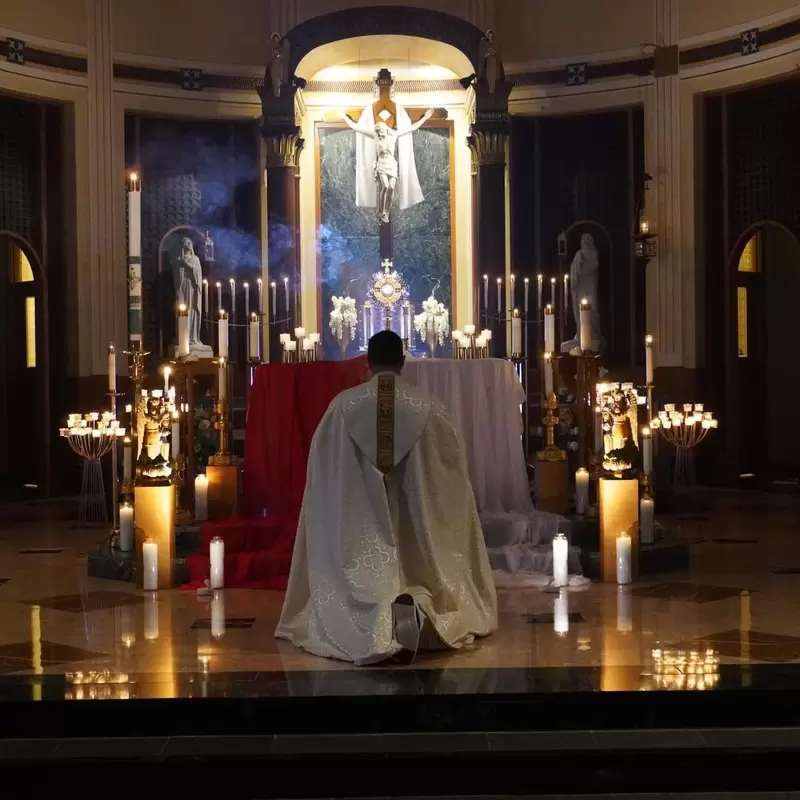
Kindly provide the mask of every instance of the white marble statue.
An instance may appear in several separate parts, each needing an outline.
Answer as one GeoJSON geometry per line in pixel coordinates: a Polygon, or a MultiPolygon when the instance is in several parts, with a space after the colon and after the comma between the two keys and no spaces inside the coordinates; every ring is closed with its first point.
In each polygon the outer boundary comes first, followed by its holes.
{"type": "Polygon", "coordinates": [[[416,172],[411,139],[404,137],[420,128],[434,113],[432,109],[427,110],[420,120],[412,124],[406,111],[397,104],[396,109],[399,130],[392,129],[383,121],[374,122],[372,106],[368,106],[362,113],[358,124],[354,123],[344,111],[340,112],[343,120],[357,133],[361,136],[366,145],[357,147],[356,203],[361,207],[378,207],[380,219],[385,223],[389,222],[393,199],[396,188],[399,193],[399,205],[403,209],[422,201],[423,197],[416,172]],[[399,163],[397,157],[398,139],[400,143],[399,163]]]}
{"type": "Polygon", "coordinates": [[[561,344],[561,353],[580,354],[580,304],[582,299],[588,299],[591,305],[591,348],[593,352],[599,352],[605,348],[605,341],[602,336],[600,324],[598,284],[599,280],[599,257],[592,235],[586,232],[581,238],[581,245],[570,265],[571,302],[576,329],[575,337],[561,344]]]}
{"type": "Polygon", "coordinates": [[[190,355],[197,357],[210,357],[214,354],[212,348],[200,341],[200,330],[202,318],[202,270],[199,258],[195,254],[192,242],[189,237],[182,237],[180,251],[172,258],[172,268],[175,291],[175,300],[176,306],[185,305],[189,312],[189,335],[190,355]]]}
{"type": "Polygon", "coordinates": [[[480,80],[485,77],[489,94],[493,94],[495,89],[498,78],[502,78],[502,66],[493,30],[487,30],[486,34],[481,40],[478,62],[478,69],[477,78],[480,80]]]}
{"type": "Polygon", "coordinates": [[[280,97],[282,86],[288,85],[289,81],[288,71],[289,67],[289,43],[287,39],[283,38],[277,33],[273,33],[271,37],[271,54],[267,69],[267,77],[272,87],[273,94],[276,98],[280,97]]]}

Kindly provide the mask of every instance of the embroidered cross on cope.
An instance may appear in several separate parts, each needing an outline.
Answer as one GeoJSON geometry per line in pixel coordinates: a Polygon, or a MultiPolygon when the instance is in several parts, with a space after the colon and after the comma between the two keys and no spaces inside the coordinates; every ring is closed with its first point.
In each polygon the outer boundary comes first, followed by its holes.
{"type": "Polygon", "coordinates": [[[376,464],[378,468],[385,476],[392,470],[394,463],[394,428],[395,406],[395,378],[389,374],[378,377],[377,398],[377,443],[376,464]]]}

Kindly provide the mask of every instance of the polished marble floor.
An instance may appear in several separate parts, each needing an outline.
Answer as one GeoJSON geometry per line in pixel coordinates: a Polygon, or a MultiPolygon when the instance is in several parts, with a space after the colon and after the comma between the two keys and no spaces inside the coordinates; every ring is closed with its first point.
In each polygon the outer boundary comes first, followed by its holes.
{"type": "Polygon", "coordinates": [[[341,692],[385,691],[385,676],[410,670],[423,682],[436,681],[443,692],[486,692],[488,673],[505,674],[506,682],[491,681],[492,691],[719,689],[769,685],[771,674],[787,680],[785,667],[800,660],[800,496],[722,493],[704,496],[707,508],[701,513],[663,518],[677,535],[691,543],[691,570],[648,578],[627,589],[599,583],[568,593],[568,630],[554,613],[555,594],[534,590],[502,591],[499,632],[462,652],[420,657],[411,667],[398,664],[364,670],[304,654],[272,636],[283,597],[277,592],[225,590],[214,599],[175,589],[146,595],[127,584],[86,577],[86,554],[101,534],[72,529],[60,514],[29,507],[0,509],[0,688],[29,683],[33,700],[43,692],[66,699],[193,696],[211,691],[225,694],[235,684],[249,681],[252,691],[302,693],[341,692]]]}

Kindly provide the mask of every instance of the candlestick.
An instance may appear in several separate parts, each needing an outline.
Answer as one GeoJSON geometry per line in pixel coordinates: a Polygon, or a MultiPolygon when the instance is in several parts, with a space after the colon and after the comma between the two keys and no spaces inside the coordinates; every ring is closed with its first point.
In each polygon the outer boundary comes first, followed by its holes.
{"type": "Polygon", "coordinates": [[[231,277],[229,280],[230,291],[231,297],[231,315],[234,320],[236,316],[236,284],[235,279],[231,277]]]}
{"type": "Polygon", "coordinates": [[[540,314],[542,310],[543,278],[543,275],[538,273],[537,278],[537,314],[540,314]]]}
{"type": "Polygon", "coordinates": [[[575,506],[576,514],[583,515],[586,511],[588,503],[589,491],[589,473],[586,468],[581,467],[576,470],[575,479],[576,483],[575,502],[575,506]]]}
{"type": "Polygon", "coordinates": [[[580,348],[585,353],[591,352],[592,341],[591,316],[591,305],[588,299],[585,298],[580,301],[580,348]]]}
{"type": "Polygon", "coordinates": [[[646,545],[652,545],[655,540],[654,513],[654,499],[646,495],[640,499],[640,512],[639,531],[641,544],[646,545]]]}
{"type": "Polygon", "coordinates": [[[248,357],[251,362],[260,362],[261,343],[260,326],[260,317],[254,312],[250,317],[249,327],[248,348],[248,357]]]}
{"type": "Polygon", "coordinates": [[[222,286],[221,282],[217,281],[216,283],[217,297],[217,310],[219,313],[222,309],[222,286]]]}
{"type": "Polygon", "coordinates": [[[524,280],[524,312],[527,317],[529,313],[529,278],[525,277],[524,280]]]}
{"type": "Polygon", "coordinates": [[[288,277],[284,277],[283,280],[284,285],[285,303],[285,309],[288,316],[290,311],[289,288],[289,281],[288,277]]]}
{"type": "Polygon", "coordinates": [[[654,383],[653,346],[653,338],[650,334],[645,337],[646,373],[646,385],[650,386],[654,383]]]}
{"type": "Polygon", "coordinates": [[[617,537],[616,544],[616,576],[618,585],[626,585],[632,583],[631,554],[632,545],[631,538],[627,533],[623,532],[617,537]]]}
{"type": "Polygon", "coordinates": [[[512,313],[511,328],[511,353],[512,357],[521,357],[522,353],[522,322],[519,310],[515,308],[512,313]]]}
{"type": "Polygon", "coordinates": [[[553,376],[552,353],[547,350],[544,354],[544,379],[545,397],[549,397],[554,392],[553,381],[553,376]]]}
{"type": "Polygon", "coordinates": [[[488,312],[488,290],[489,292],[488,283],[489,279],[487,274],[483,275],[484,299],[484,310],[488,312]]]}
{"type": "Polygon", "coordinates": [[[552,540],[553,570],[553,587],[561,587],[568,585],[568,541],[566,536],[562,533],[558,533],[552,540]]]}
{"type": "Polygon", "coordinates": [[[188,307],[184,304],[180,304],[177,309],[178,357],[185,358],[189,355],[190,351],[189,316],[188,307]]]}
{"type": "Polygon", "coordinates": [[[218,370],[218,399],[221,403],[227,400],[227,373],[225,361],[225,358],[221,357],[220,356],[218,370]]]}
{"type": "Polygon", "coordinates": [[[642,444],[643,472],[644,476],[648,477],[651,475],[653,466],[652,461],[652,438],[650,429],[646,427],[642,429],[642,444]]]}
{"type": "Polygon", "coordinates": [[[109,392],[113,394],[116,393],[117,380],[116,367],[116,352],[114,343],[110,343],[108,347],[108,386],[109,392]]]}
{"type": "Polygon", "coordinates": [[[555,352],[555,318],[552,306],[550,305],[546,305],[544,313],[544,328],[545,350],[552,353],[555,352]]]}
{"type": "Polygon", "coordinates": [[[119,512],[120,524],[119,549],[124,552],[129,552],[133,549],[134,527],[134,508],[129,502],[123,502],[120,506],[119,512]]]}
{"type": "Polygon", "coordinates": [[[223,309],[219,311],[218,330],[218,355],[220,359],[228,358],[229,354],[228,321],[227,312],[223,309]]]}
{"type": "Polygon", "coordinates": [[[148,538],[143,544],[142,550],[143,554],[143,587],[144,591],[156,591],[158,588],[158,544],[148,538]]]}
{"type": "Polygon", "coordinates": [[[141,343],[142,339],[142,280],[141,257],[141,186],[140,177],[136,171],[130,171],[128,178],[128,257],[127,261],[128,279],[128,318],[129,338],[130,342],[141,343]]]}
{"type": "Polygon", "coordinates": [[[220,591],[215,591],[212,597],[211,604],[211,634],[214,639],[218,639],[224,637],[226,623],[224,603],[224,593],[220,591]]]}
{"type": "Polygon", "coordinates": [[[224,588],[224,557],[225,547],[224,542],[219,536],[214,536],[210,543],[210,585],[212,589],[220,589],[224,588]]]}
{"type": "Polygon", "coordinates": [[[195,491],[195,521],[205,521],[207,518],[207,504],[208,482],[206,474],[202,473],[196,476],[194,485],[195,491]]]}
{"type": "Polygon", "coordinates": [[[497,313],[499,316],[502,312],[502,278],[497,278],[497,313]]]}
{"type": "Polygon", "coordinates": [[[554,632],[560,637],[565,636],[569,630],[569,611],[568,590],[561,588],[554,602],[554,632]]]}

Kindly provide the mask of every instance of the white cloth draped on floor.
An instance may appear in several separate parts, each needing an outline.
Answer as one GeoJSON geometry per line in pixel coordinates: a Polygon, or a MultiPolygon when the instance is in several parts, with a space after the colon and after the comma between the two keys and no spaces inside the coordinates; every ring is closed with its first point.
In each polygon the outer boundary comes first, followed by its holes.
{"type": "Polygon", "coordinates": [[[456,649],[495,630],[497,622],[497,603],[490,567],[469,480],[463,446],[448,412],[439,401],[400,378],[395,379],[393,467],[385,476],[377,467],[377,380],[343,393],[334,400],[316,431],[309,456],[307,481],[288,587],[277,634],[312,653],[365,665],[387,659],[401,650],[393,631],[392,602],[403,593],[411,594],[420,613],[436,632],[438,646],[456,649]]]}
{"type": "MultiPolygon", "coordinates": [[[[523,426],[521,407],[526,401],[525,393],[512,363],[502,359],[482,359],[468,360],[407,358],[402,377],[436,396],[450,412],[459,428],[466,450],[470,476],[497,586],[546,586],[552,573],[551,540],[559,531],[569,535],[569,521],[558,515],[537,511],[532,502],[522,442],[523,426]]],[[[577,551],[570,550],[570,572],[579,574],[581,570],[577,551]]]]}

